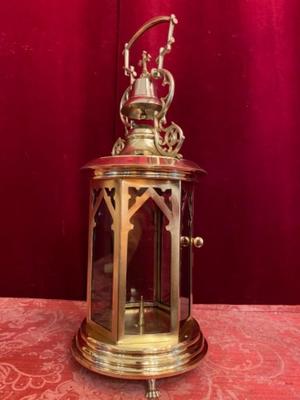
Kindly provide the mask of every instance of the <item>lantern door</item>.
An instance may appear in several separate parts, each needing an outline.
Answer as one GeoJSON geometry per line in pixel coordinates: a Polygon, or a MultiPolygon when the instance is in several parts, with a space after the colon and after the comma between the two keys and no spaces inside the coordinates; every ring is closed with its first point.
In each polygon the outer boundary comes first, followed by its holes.
{"type": "Polygon", "coordinates": [[[194,198],[194,183],[186,181],[182,182],[181,199],[181,237],[180,260],[180,322],[181,326],[191,315],[192,297],[192,279],[193,257],[193,220],[194,198]]]}

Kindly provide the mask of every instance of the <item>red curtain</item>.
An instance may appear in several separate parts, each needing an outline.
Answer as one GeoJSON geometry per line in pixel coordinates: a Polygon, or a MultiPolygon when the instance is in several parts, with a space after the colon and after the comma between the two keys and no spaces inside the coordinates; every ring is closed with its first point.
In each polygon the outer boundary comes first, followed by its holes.
{"type": "MultiPolygon", "coordinates": [[[[300,255],[300,208],[299,113],[300,93],[299,82],[300,52],[299,31],[300,3],[296,0],[200,0],[147,1],[121,0],[11,1],[0,4],[0,123],[1,137],[0,156],[1,166],[0,295],[41,297],[82,298],[85,294],[87,218],[87,181],[78,169],[90,159],[109,154],[114,141],[123,131],[118,115],[118,102],[128,82],[122,74],[122,47],[140,25],[153,16],[175,13],[180,22],[175,29],[176,42],[170,55],[166,56],[165,65],[175,77],[177,91],[168,117],[183,128],[186,138],[182,151],[185,157],[195,161],[209,173],[198,185],[195,212],[195,233],[204,237],[205,246],[195,252],[194,284],[194,301],[199,302],[252,303],[299,303],[300,255]]],[[[164,41],[166,26],[148,33],[132,55],[137,60],[142,47],[154,52],[164,41]]]]}

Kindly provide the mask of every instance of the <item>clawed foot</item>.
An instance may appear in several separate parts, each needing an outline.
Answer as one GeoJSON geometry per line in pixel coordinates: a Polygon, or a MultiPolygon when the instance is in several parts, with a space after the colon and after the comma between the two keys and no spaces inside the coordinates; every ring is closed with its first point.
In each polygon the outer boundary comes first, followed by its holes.
{"type": "Polygon", "coordinates": [[[156,380],[154,379],[149,379],[148,382],[148,389],[145,396],[146,398],[151,400],[153,399],[157,399],[160,397],[160,393],[158,389],[156,387],[156,380]]]}

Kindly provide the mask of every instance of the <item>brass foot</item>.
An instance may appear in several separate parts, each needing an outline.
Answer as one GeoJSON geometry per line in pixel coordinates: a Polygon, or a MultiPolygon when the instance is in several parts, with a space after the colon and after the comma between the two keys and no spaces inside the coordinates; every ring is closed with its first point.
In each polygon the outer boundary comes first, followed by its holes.
{"type": "Polygon", "coordinates": [[[153,399],[157,399],[160,397],[160,393],[158,389],[156,387],[156,380],[154,379],[149,379],[148,382],[148,388],[145,395],[146,398],[151,400],[153,399]]]}

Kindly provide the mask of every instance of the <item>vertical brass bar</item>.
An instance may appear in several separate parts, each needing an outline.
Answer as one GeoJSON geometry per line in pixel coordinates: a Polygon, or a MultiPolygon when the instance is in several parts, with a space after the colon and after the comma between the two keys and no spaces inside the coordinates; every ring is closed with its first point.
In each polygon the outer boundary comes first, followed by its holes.
{"type": "Polygon", "coordinates": [[[193,233],[194,217],[194,186],[193,184],[191,191],[190,196],[188,196],[188,203],[190,218],[190,230],[189,234],[190,240],[190,245],[189,250],[190,254],[189,259],[190,257],[189,274],[189,317],[190,317],[192,313],[193,295],[193,272],[194,256],[194,252],[192,242],[193,233]]]}
{"type": "Polygon", "coordinates": [[[145,322],[144,317],[144,300],[142,295],[140,299],[139,317],[139,323],[138,323],[140,330],[140,334],[141,336],[144,332],[144,326],[145,322]]]}
{"type": "Polygon", "coordinates": [[[169,228],[171,235],[171,329],[172,333],[179,334],[179,286],[180,251],[180,214],[181,192],[181,181],[176,182],[172,183],[172,193],[171,197],[172,207],[172,221],[169,228]]]}
{"type": "Polygon", "coordinates": [[[162,253],[161,255],[162,223],[162,215],[160,209],[155,209],[155,229],[154,252],[154,263],[155,261],[154,270],[154,302],[161,302],[161,267],[162,269],[161,260],[162,253]]]}
{"type": "Polygon", "coordinates": [[[119,216],[120,212],[119,205],[120,192],[118,182],[120,180],[114,180],[115,194],[115,209],[113,221],[114,242],[113,253],[113,284],[112,307],[112,331],[111,338],[115,343],[118,338],[118,325],[119,321],[118,320],[119,311],[118,307],[119,301],[118,295],[119,296],[118,290],[119,284],[119,254],[118,249],[119,251],[120,233],[120,221],[119,216]]]}
{"type": "Polygon", "coordinates": [[[90,181],[89,190],[90,190],[89,197],[89,212],[88,235],[88,245],[87,268],[87,298],[88,314],[87,316],[88,320],[91,320],[91,315],[92,287],[92,269],[93,247],[93,237],[94,219],[94,215],[93,194],[93,190],[95,187],[94,183],[93,185],[93,180],[90,181]]]}
{"type": "Polygon", "coordinates": [[[118,217],[120,222],[119,229],[120,236],[118,242],[118,258],[119,280],[119,289],[118,296],[119,294],[118,309],[119,309],[118,316],[118,340],[122,339],[125,333],[125,317],[126,295],[127,264],[128,240],[128,233],[131,228],[128,216],[128,207],[129,195],[128,191],[129,185],[127,181],[123,179],[119,179],[119,193],[118,202],[120,207],[118,217]]]}

